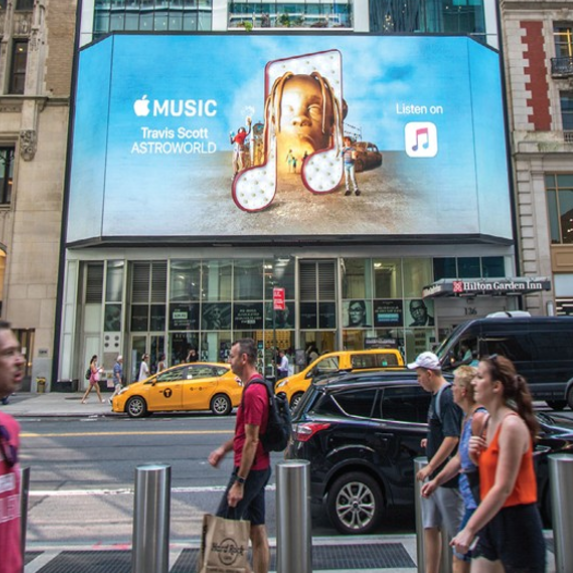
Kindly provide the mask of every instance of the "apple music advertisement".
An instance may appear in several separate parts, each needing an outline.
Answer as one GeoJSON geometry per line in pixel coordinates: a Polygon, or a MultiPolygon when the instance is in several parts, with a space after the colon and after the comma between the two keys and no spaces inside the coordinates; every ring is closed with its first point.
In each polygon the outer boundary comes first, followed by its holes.
{"type": "Polygon", "coordinates": [[[197,241],[292,240],[355,237],[412,237],[418,242],[433,241],[440,236],[455,235],[506,243],[512,240],[507,161],[498,53],[466,37],[297,35],[114,35],[81,50],[75,105],[67,235],[68,245],[95,241],[129,241],[144,237],[197,241]]]}

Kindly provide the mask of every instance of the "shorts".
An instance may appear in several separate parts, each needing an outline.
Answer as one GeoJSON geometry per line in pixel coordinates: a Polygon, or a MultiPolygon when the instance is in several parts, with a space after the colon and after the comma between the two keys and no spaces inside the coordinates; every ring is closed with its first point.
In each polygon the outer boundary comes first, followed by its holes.
{"type": "Polygon", "coordinates": [[[451,539],[458,533],[464,513],[464,503],[458,488],[454,488],[438,487],[430,497],[421,499],[422,515],[422,521],[424,529],[445,527],[447,535],[451,539]]]}
{"type": "Polygon", "coordinates": [[[473,558],[482,557],[491,561],[500,560],[504,567],[506,573],[545,573],[546,552],[541,519],[537,504],[528,504],[502,508],[499,512],[478,534],[479,539],[477,546],[472,555],[473,558]]]}
{"type": "Polygon", "coordinates": [[[234,509],[228,506],[227,497],[229,490],[234,483],[239,468],[234,469],[222,499],[216,513],[217,516],[229,519],[233,519],[237,520],[242,519],[250,521],[252,525],[265,525],[265,487],[269,480],[271,473],[270,467],[263,470],[251,470],[248,475],[244,487],[244,496],[234,509]]]}

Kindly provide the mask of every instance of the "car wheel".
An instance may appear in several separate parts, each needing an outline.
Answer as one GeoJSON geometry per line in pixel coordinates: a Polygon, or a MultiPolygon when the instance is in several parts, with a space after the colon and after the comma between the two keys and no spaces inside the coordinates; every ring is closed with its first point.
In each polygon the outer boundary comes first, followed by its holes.
{"type": "Polygon", "coordinates": [[[549,407],[556,411],[560,411],[564,409],[567,404],[567,401],[563,400],[547,400],[546,403],[549,407]]]}
{"type": "Polygon", "coordinates": [[[217,394],[212,398],[210,407],[214,415],[220,416],[229,415],[232,409],[232,404],[230,399],[227,395],[223,394],[217,394]]]}
{"type": "Polygon", "coordinates": [[[573,386],[571,386],[568,391],[567,394],[567,398],[566,396],[567,403],[572,410],[573,410],[573,386]]]}
{"type": "Polygon", "coordinates": [[[332,485],[327,495],[327,510],[329,518],[332,524],[339,532],[347,534],[365,534],[370,532],[377,524],[381,516],[383,504],[383,497],[378,484],[373,478],[363,472],[350,472],[339,477],[332,485]]]}
{"type": "Polygon", "coordinates": [[[126,411],[131,418],[140,418],[146,416],[147,412],[147,408],[146,401],[142,397],[138,396],[134,396],[127,401],[126,407],[126,411]]]}
{"type": "Polygon", "coordinates": [[[296,407],[300,401],[303,395],[303,392],[298,392],[293,395],[291,399],[290,404],[291,411],[293,411],[296,407]]]}

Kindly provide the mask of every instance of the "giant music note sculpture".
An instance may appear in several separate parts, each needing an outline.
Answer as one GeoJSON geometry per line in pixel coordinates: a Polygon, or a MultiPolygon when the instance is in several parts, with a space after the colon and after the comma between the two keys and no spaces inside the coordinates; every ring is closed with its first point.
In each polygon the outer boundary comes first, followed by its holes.
{"type": "Polygon", "coordinates": [[[342,57],[337,49],[268,62],[265,68],[264,148],[263,164],[245,169],[236,176],[232,185],[232,197],[237,206],[246,211],[254,212],[263,210],[271,204],[275,196],[280,174],[284,165],[284,158],[293,150],[302,160],[301,174],[302,182],[309,191],[318,194],[330,193],[338,187],[343,176],[343,165],[341,156],[343,127],[342,68],[342,57]]]}

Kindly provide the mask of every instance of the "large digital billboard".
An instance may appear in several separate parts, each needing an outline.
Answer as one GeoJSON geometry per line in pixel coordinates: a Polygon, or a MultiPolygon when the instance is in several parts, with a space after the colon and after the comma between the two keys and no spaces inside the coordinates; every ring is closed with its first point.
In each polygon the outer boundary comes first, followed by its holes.
{"type": "Polygon", "coordinates": [[[217,241],[363,237],[414,238],[419,242],[453,235],[504,241],[512,238],[499,54],[467,37],[338,35],[207,35],[114,35],[81,50],[75,104],[67,238],[72,245],[93,239],[182,238],[217,241]]]}

